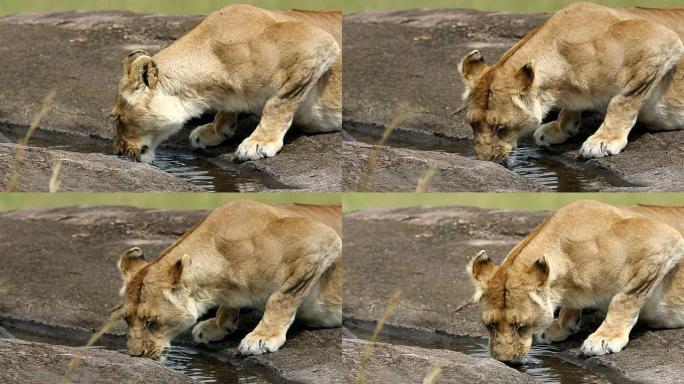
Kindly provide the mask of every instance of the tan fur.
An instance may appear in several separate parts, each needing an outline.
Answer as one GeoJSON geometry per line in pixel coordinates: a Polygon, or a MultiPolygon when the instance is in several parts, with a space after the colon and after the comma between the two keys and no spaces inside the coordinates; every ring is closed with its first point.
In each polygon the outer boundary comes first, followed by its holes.
{"type": "Polygon", "coordinates": [[[190,135],[191,145],[202,148],[219,144],[234,134],[237,114],[242,112],[260,115],[261,120],[257,128],[238,148],[236,154],[240,160],[249,160],[273,156],[283,147],[283,138],[293,122],[310,132],[329,132],[341,130],[342,111],[341,98],[342,86],[341,13],[337,11],[264,10],[247,5],[230,5],[211,14],[196,27],[152,57],[142,51],[132,52],[124,61],[124,69],[113,114],[115,120],[114,143],[115,150],[136,160],[150,162],[158,145],[183,127],[187,121],[209,110],[218,111],[214,123],[196,128],[190,135]]]}
{"type": "Polygon", "coordinates": [[[276,351],[284,344],[287,330],[296,317],[306,324],[315,327],[332,327],[341,325],[341,212],[339,206],[309,206],[305,205],[271,206],[247,200],[237,200],[217,208],[187,232],[151,262],[144,261],[140,250],[136,248],[125,252],[118,264],[124,280],[122,314],[128,325],[128,349],[130,354],[158,358],[174,337],[194,325],[200,316],[212,307],[220,306],[216,317],[199,323],[192,329],[195,340],[203,343],[221,339],[235,329],[240,308],[255,308],[263,312],[262,321],[241,342],[239,349],[244,356],[276,351]]]}
{"type": "Polygon", "coordinates": [[[549,219],[538,227],[513,249],[498,267],[482,251],[472,259],[467,268],[476,289],[475,300],[479,303],[483,321],[490,333],[490,351],[493,357],[505,361],[519,361],[527,354],[534,338],[539,344],[563,340],[578,330],[583,308],[597,308],[607,312],[602,325],[583,342],[582,350],[587,356],[618,352],[627,345],[631,329],[639,318],[654,327],[684,327],[684,269],[679,263],[684,254],[684,207],[637,206],[617,207],[592,201],[579,201],[560,209],[549,219]],[[554,311],[560,308],[559,318],[554,319],[554,311]]]}
{"type": "Polygon", "coordinates": [[[684,48],[681,40],[684,35],[684,9],[613,9],[589,3],[575,3],[560,10],[529,33],[507,52],[490,68],[478,50],[472,51],[463,58],[458,67],[466,86],[467,117],[473,128],[475,152],[480,160],[505,161],[516,147],[519,138],[533,130],[536,143],[541,146],[561,143],[577,133],[580,115],[583,110],[593,110],[606,114],[602,126],[582,145],[580,153],[587,158],[618,154],[627,144],[627,136],[637,120],[657,129],[681,129],[684,125],[684,60],[680,59],[684,48]],[[542,119],[553,107],[561,110],[558,120],[541,126],[542,119]]]}

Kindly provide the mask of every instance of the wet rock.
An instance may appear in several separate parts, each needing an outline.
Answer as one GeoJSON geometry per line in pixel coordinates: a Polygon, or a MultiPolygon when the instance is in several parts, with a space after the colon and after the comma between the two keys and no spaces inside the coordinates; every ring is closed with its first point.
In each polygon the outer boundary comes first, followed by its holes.
{"type": "Polygon", "coordinates": [[[434,176],[430,179],[427,191],[432,192],[460,191],[464,192],[523,191],[539,191],[542,187],[495,163],[470,159],[456,154],[442,152],[422,151],[401,148],[381,147],[355,142],[343,142],[343,177],[344,190],[360,191],[365,190],[378,192],[389,191],[404,192],[415,191],[420,179],[425,176],[429,169],[434,170],[434,176]],[[368,169],[369,159],[377,159],[377,164],[370,174],[368,169]]]}
{"type": "MultiPolygon", "coordinates": [[[[458,352],[444,350],[426,349],[415,347],[390,345],[381,343],[377,343],[373,348],[370,360],[365,371],[367,383],[419,383],[437,367],[441,367],[441,372],[435,382],[444,383],[496,383],[500,382],[513,383],[536,383],[532,378],[492,359],[486,359],[471,357],[458,352]]],[[[357,376],[360,368],[364,349],[369,345],[364,340],[351,340],[345,339],[342,343],[343,360],[347,371],[347,382],[353,382],[357,376]]]]}
{"type": "MultiPolygon", "coordinates": [[[[472,131],[465,117],[464,87],[457,70],[457,64],[466,53],[474,49],[480,49],[487,63],[494,63],[501,55],[548,15],[460,10],[409,10],[394,12],[370,12],[347,16],[344,20],[345,77],[344,108],[345,121],[385,126],[401,111],[399,127],[436,133],[453,138],[472,138],[472,131]]],[[[684,191],[680,175],[684,165],[684,131],[644,133],[643,127],[637,127],[626,149],[619,155],[586,162],[589,170],[593,166],[606,168],[631,185],[601,189],[607,191],[684,191]]],[[[604,118],[585,112],[581,123],[582,135],[566,145],[552,147],[553,152],[564,151],[558,158],[573,161],[578,159],[577,152],[583,140],[596,130],[604,118]]],[[[529,135],[521,140],[528,145],[535,145],[529,135]]]]}
{"type": "Polygon", "coordinates": [[[74,383],[172,383],[192,383],[193,381],[185,376],[148,359],[134,358],[114,351],[77,348],[16,340],[0,339],[0,381],[8,383],[37,383],[58,382],[65,376],[70,362],[74,357],[80,354],[80,364],[69,374],[69,382],[74,383]]]}
{"type": "Polygon", "coordinates": [[[426,330],[435,330],[461,336],[485,336],[486,331],[481,325],[479,310],[472,305],[457,313],[453,311],[472,297],[474,290],[465,270],[466,258],[484,248],[496,262],[501,261],[510,249],[546,217],[549,212],[522,212],[453,207],[426,209],[369,210],[346,214],[344,218],[345,276],[343,309],[346,317],[372,322],[381,316],[393,291],[402,289],[397,309],[388,322],[389,325],[426,330]]]}
{"type": "Polygon", "coordinates": [[[10,339],[15,337],[11,334],[11,333],[1,326],[0,327],[0,339],[10,339]]]}
{"type": "MultiPolygon", "coordinates": [[[[138,192],[171,191],[179,192],[194,191],[201,191],[201,189],[172,176],[150,165],[137,163],[106,155],[79,153],[33,147],[28,147],[25,153],[24,159],[18,173],[18,186],[17,191],[30,192],[44,192],[48,191],[54,165],[57,161],[61,159],[61,183],[59,191],[100,192],[138,192]]],[[[4,187],[11,177],[15,164],[17,146],[13,144],[0,144],[0,184],[4,187]]]]}

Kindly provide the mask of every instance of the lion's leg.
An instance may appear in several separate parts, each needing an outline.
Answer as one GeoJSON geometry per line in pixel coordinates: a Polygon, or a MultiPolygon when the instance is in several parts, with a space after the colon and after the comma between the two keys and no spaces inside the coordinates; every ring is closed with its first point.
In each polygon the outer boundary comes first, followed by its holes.
{"type": "MultiPolygon", "coordinates": [[[[618,352],[628,344],[630,331],[636,323],[642,308],[659,285],[681,258],[684,253],[684,240],[679,232],[668,226],[655,223],[649,220],[635,218],[623,220],[624,226],[631,225],[639,229],[638,244],[643,244],[642,248],[635,249],[639,255],[633,256],[638,258],[637,262],[631,265],[626,273],[631,276],[622,290],[611,299],[606,316],[599,328],[586,339],[581,348],[583,353],[590,356],[618,352]],[[658,248],[649,250],[645,247],[655,243],[658,248]]],[[[621,231],[619,227],[615,225],[615,231],[621,231]]]]}
{"type": "Polygon", "coordinates": [[[240,144],[236,152],[237,159],[245,161],[273,156],[281,150],[285,135],[291,126],[296,112],[309,92],[317,83],[323,74],[328,71],[331,66],[335,61],[340,49],[332,36],[319,30],[309,30],[304,26],[297,23],[292,23],[297,33],[303,33],[300,39],[308,44],[302,44],[294,50],[295,63],[291,66],[283,76],[286,80],[274,96],[267,101],[263,109],[260,122],[254,132],[240,144]]]}
{"type": "Polygon", "coordinates": [[[272,294],[267,301],[262,319],[252,332],[245,336],[239,346],[239,350],[242,355],[257,355],[276,351],[285,343],[287,331],[294,320],[299,307],[302,302],[319,280],[321,276],[332,264],[334,259],[338,257],[341,251],[341,241],[338,239],[323,249],[299,258],[290,268],[289,276],[280,289],[272,294]]]}
{"type": "Polygon", "coordinates": [[[626,68],[628,79],[620,93],[614,96],[609,102],[604,121],[596,132],[585,141],[581,147],[580,154],[586,158],[593,158],[619,154],[627,144],[629,133],[635,124],[640,110],[651,95],[654,88],[675,64],[681,55],[683,50],[682,43],[677,35],[672,31],[651,22],[640,20],[625,20],[612,27],[610,33],[617,36],[624,45],[626,40],[630,45],[625,47],[625,60],[639,60],[638,64],[626,68]]]}
{"type": "Polygon", "coordinates": [[[553,144],[558,144],[562,143],[577,133],[579,129],[579,123],[581,115],[581,111],[574,111],[563,109],[560,112],[557,120],[541,125],[533,134],[535,142],[538,146],[545,146],[547,147],[553,144]]]}
{"type": "Polygon", "coordinates": [[[222,112],[223,111],[217,113],[212,123],[197,127],[190,133],[189,138],[192,146],[196,148],[205,148],[209,146],[217,146],[227,139],[231,138],[234,134],[238,115],[236,113],[222,112]]]}
{"type": "Polygon", "coordinates": [[[559,313],[558,318],[554,319],[550,326],[540,334],[535,336],[535,341],[540,344],[550,344],[553,342],[563,341],[572,335],[578,332],[581,326],[582,310],[578,309],[562,308],[559,313]]]}
{"type": "Polygon", "coordinates": [[[297,311],[297,319],[307,326],[311,327],[320,328],[337,327],[342,325],[342,308],[341,285],[342,276],[341,265],[341,261],[337,260],[321,277],[311,292],[307,295],[297,311]]]}
{"type": "Polygon", "coordinates": [[[193,328],[192,333],[194,340],[199,343],[208,343],[212,341],[217,341],[222,339],[236,330],[239,317],[239,309],[235,308],[229,308],[221,306],[218,309],[215,317],[200,322],[193,328]]]}

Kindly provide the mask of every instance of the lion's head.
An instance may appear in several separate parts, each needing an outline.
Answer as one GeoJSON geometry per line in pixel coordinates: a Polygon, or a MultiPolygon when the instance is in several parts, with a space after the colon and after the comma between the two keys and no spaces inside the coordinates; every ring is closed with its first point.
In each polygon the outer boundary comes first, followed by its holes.
{"type": "Polygon", "coordinates": [[[123,69],[123,76],[120,81],[115,105],[112,112],[112,117],[114,121],[113,142],[115,153],[126,156],[136,161],[151,162],[154,158],[154,151],[159,144],[183,126],[184,120],[182,108],[160,89],[159,71],[153,58],[143,51],[135,51],[127,56],[124,60],[123,69]]]}
{"type": "Polygon", "coordinates": [[[489,348],[492,356],[498,360],[510,362],[520,362],[529,352],[535,333],[544,331],[552,321],[554,314],[550,299],[550,291],[548,282],[549,268],[542,257],[530,265],[521,262],[498,266],[490,259],[484,251],[480,251],[469,263],[467,269],[476,290],[474,301],[479,303],[482,314],[482,321],[490,336],[489,348]]]}
{"type": "Polygon", "coordinates": [[[478,159],[500,162],[506,161],[516,146],[519,138],[539,127],[542,121],[543,113],[535,85],[535,74],[533,61],[517,68],[503,59],[494,66],[487,66],[479,50],[474,50],[466,55],[460,62],[459,67],[465,86],[464,98],[467,103],[467,119],[473,130],[474,136],[474,148],[478,159]]]}
{"type": "Polygon", "coordinates": [[[200,313],[190,298],[191,282],[186,272],[190,261],[187,255],[165,268],[154,262],[145,261],[142,251],[136,247],[128,250],[121,257],[118,264],[124,283],[121,294],[125,300],[121,312],[128,326],[127,348],[130,355],[154,358],[160,358],[172,339],[195,323],[200,313]]]}

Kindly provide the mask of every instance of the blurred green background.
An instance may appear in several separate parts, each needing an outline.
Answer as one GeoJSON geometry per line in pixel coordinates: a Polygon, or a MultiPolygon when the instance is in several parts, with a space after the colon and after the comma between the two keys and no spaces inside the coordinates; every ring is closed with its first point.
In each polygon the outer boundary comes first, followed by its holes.
{"type": "Polygon", "coordinates": [[[125,205],[146,208],[189,210],[206,209],[211,209],[225,202],[236,199],[249,199],[271,204],[297,203],[308,204],[341,204],[341,194],[333,193],[248,193],[220,194],[198,193],[62,193],[55,194],[39,193],[0,193],[0,211],[6,211],[25,208],[48,208],[72,206],[125,205]]]}
{"type": "MultiPolygon", "coordinates": [[[[487,10],[525,11],[533,12],[552,11],[572,2],[567,0],[543,0],[533,1],[511,0],[354,0],[243,0],[238,2],[247,3],[266,8],[342,9],[346,12],[356,12],[364,10],[391,10],[411,8],[473,8],[487,10]]],[[[0,14],[11,14],[25,12],[42,12],[68,10],[130,10],[140,12],[151,12],[177,14],[204,14],[234,2],[227,0],[149,0],[145,1],[135,0],[0,0],[0,14]]],[[[593,2],[615,7],[645,6],[652,7],[669,7],[684,6],[684,0],[600,0],[593,2]]]]}
{"type": "Polygon", "coordinates": [[[684,205],[684,193],[434,193],[424,194],[410,193],[406,194],[398,193],[353,193],[343,195],[343,208],[345,212],[374,208],[393,208],[417,206],[427,207],[460,205],[496,209],[535,210],[555,210],[575,200],[590,199],[617,205],[639,204],[684,205]]]}

